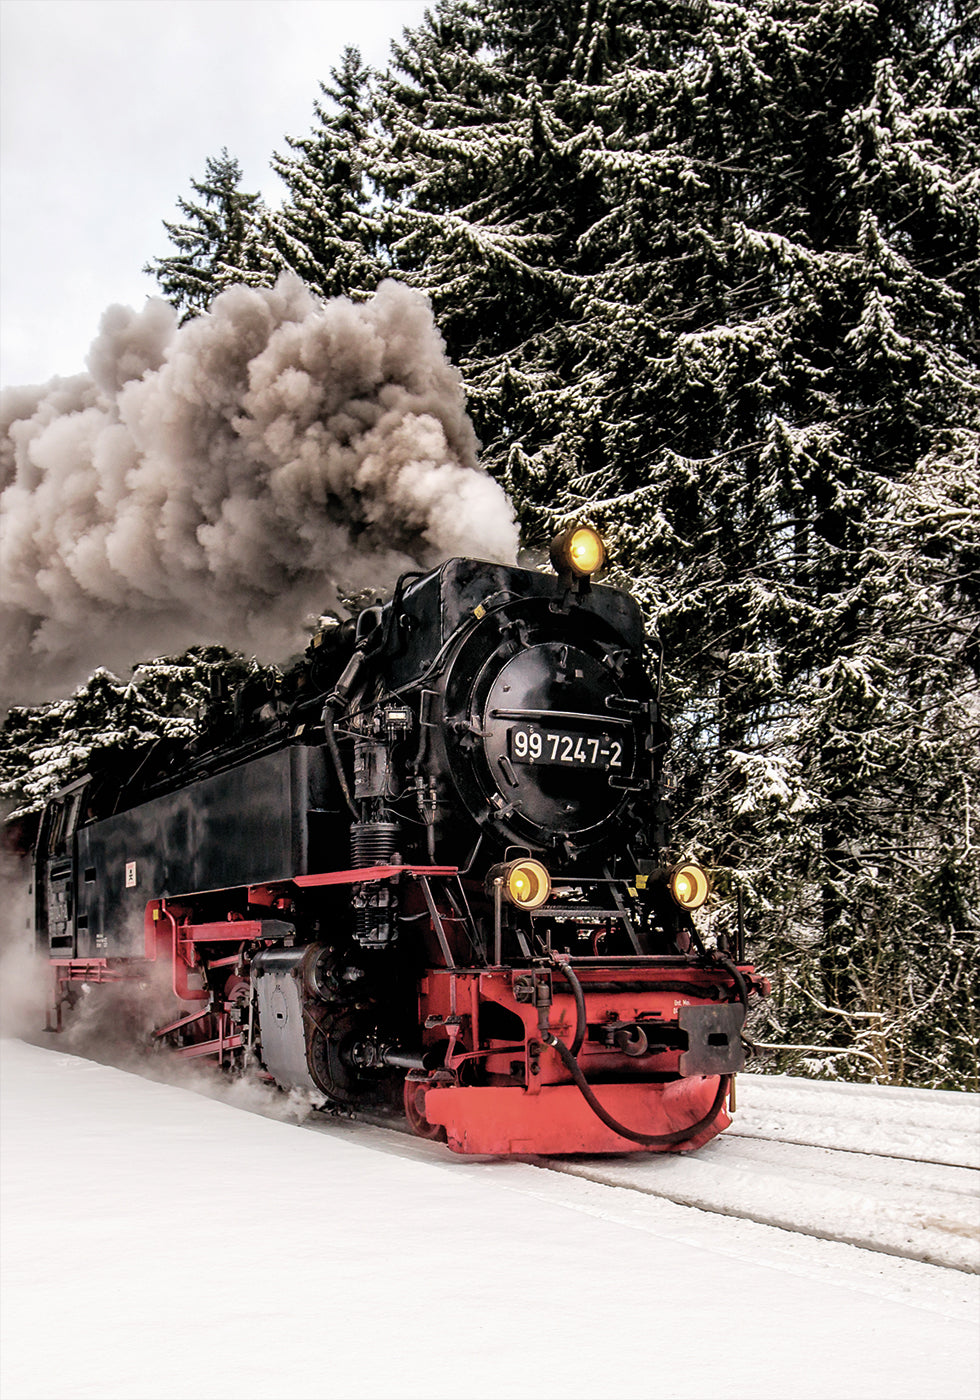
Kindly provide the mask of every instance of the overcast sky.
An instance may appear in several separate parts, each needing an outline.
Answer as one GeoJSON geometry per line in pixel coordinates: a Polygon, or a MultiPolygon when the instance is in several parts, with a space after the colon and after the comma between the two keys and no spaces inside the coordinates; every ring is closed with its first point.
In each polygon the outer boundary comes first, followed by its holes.
{"type": "Polygon", "coordinates": [[[243,165],[244,187],[278,204],[282,187],[267,165],[272,152],[310,129],[319,80],[327,80],[345,45],[354,43],[373,66],[386,63],[390,41],[420,22],[432,0],[55,0],[0,0],[0,383],[6,386],[39,382],[80,371],[104,309],[117,301],[137,307],[156,291],[155,281],[141,272],[144,263],[171,248],[161,221],[175,217],[177,197],[190,195],[190,179],[203,177],[206,160],[225,147],[243,165]]]}

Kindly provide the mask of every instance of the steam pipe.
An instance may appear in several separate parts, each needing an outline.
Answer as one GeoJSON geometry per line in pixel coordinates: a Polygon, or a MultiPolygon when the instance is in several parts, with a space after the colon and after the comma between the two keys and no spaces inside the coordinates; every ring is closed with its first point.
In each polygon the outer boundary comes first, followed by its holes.
{"type": "Polygon", "coordinates": [[[333,727],[333,706],[337,701],[336,693],[327,698],[323,708],[322,717],[325,739],[345,801],[355,820],[359,821],[361,816],[360,812],[353,802],[349,789],[333,727]]]}
{"type": "Polygon", "coordinates": [[[361,814],[351,797],[334,731],[334,711],[347,703],[359,679],[366,660],[363,647],[366,637],[358,644],[333,690],[325,699],[321,716],[326,742],[346,804],[356,820],[360,820],[361,814]]]}
{"type": "Polygon", "coordinates": [[[382,1057],[383,1063],[387,1066],[409,1070],[423,1070],[429,1067],[425,1061],[425,1056],[421,1054],[415,1054],[395,1048],[383,1050],[382,1057]]]}

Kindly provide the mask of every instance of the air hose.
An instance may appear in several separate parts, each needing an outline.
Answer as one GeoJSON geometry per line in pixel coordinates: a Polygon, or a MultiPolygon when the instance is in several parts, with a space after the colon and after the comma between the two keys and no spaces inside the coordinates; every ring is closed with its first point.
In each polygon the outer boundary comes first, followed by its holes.
{"type": "Polygon", "coordinates": [[[748,990],[745,980],[734,961],[726,954],[720,951],[714,951],[711,958],[732,976],[739,999],[746,1013],[748,1012],[748,990]]]}
{"type": "Polygon", "coordinates": [[[544,1042],[556,1050],[592,1111],[604,1124],[621,1137],[651,1147],[676,1145],[689,1139],[712,1122],[717,1115],[730,1088],[731,1075],[720,1076],[718,1089],[708,1112],[700,1120],[685,1128],[664,1134],[643,1134],[628,1128],[613,1117],[601,1104],[585,1077],[577,1061],[577,1054],[584,1040],[586,1029],[586,1013],[584,993],[580,982],[569,964],[552,955],[552,963],[567,980],[572,989],[576,1005],[576,1031],[570,1048],[548,1029],[541,1035],[544,1042]]]}
{"type": "Polygon", "coordinates": [[[621,1137],[650,1147],[678,1144],[691,1138],[715,1119],[729,1090],[731,1075],[722,1075],[719,1080],[719,1086],[709,1111],[700,1119],[684,1129],[662,1134],[643,1134],[630,1129],[612,1117],[596,1097],[569,1048],[550,1032],[544,1038],[545,1042],[557,1050],[577,1086],[591,1109],[604,1124],[621,1137]]]}
{"type": "MultiPolygon", "coordinates": [[[[738,994],[747,1018],[748,1012],[748,990],[745,980],[731,957],[721,952],[716,951],[713,956],[715,960],[733,977],[738,994]]],[[[743,1029],[740,1033],[740,1040],[750,1056],[754,1055],[758,1048],[756,1042],[746,1035],[743,1029]]]]}
{"type": "Polygon", "coordinates": [[[586,1032],[586,1010],[584,994],[580,981],[568,965],[560,959],[552,955],[553,966],[564,975],[572,990],[576,1007],[576,1027],[574,1037],[569,1051],[573,1057],[577,1057],[583,1043],[586,1032]]]}

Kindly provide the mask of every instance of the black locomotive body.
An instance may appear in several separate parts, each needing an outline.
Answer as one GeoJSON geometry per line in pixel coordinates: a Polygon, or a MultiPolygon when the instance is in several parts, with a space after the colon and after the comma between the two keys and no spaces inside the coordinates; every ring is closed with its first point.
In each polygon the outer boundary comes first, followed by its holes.
{"type": "Polygon", "coordinates": [[[325,1105],[350,1111],[403,1108],[413,1129],[465,1152],[609,1152],[695,1148],[724,1127],[731,1077],[742,1065],[741,1028],[750,995],[766,990],[738,948],[704,948],[690,913],[708,893],[705,872],[667,860],[661,771],[666,732],[644,664],[642,620],[634,601],[559,558],[559,576],[462,559],[400,581],[391,602],[315,639],[293,698],[259,697],[260,721],[175,752],[165,747],[138,755],[126,777],[84,779],[58,796],[42,817],[35,853],[36,936],[54,971],[53,1026],[77,981],[149,983],[154,966],[166,969],[172,1003],[153,1032],[183,1055],[212,1057],[231,1067],[251,1063],[285,1088],[303,1088],[325,1105]]]}

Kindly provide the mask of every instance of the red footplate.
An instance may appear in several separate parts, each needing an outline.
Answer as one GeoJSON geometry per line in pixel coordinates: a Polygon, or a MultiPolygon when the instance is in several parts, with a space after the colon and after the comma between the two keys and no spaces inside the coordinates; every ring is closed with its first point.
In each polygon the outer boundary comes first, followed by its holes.
{"type": "MultiPolygon", "coordinates": [[[[729,1126],[730,1120],[723,1103],[714,1118],[689,1139],[671,1146],[653,1147],[625,1139],[597,1118],[576,1085],[544,1085],[532,1094],[519,1087],[454,1087],[429,1089],[425,1095],[425,1119],[446,1128],[449,1148],[463,1154],[525,1154],[616,1153],[662,1151],[682,1152],[698,1148],[729,1126]]],[[[709,1112],[719,1088],[719,1078],[698,1076],[664,1084],[610,1084],[594,1086],[597,1099],[618,1122],[643,1135],[674,1133],[698,1122],[709,1112]]]]}

